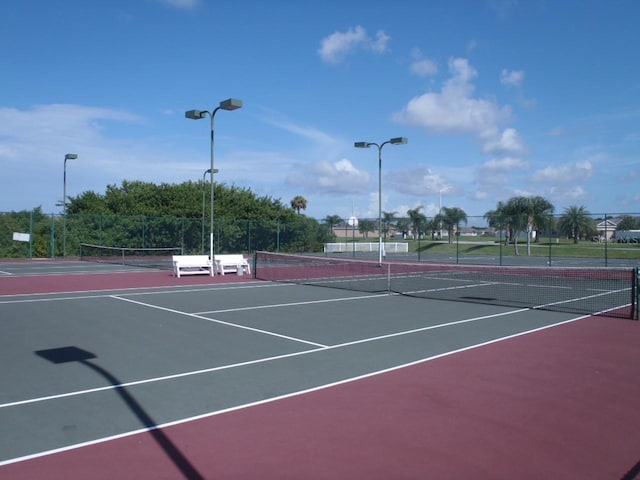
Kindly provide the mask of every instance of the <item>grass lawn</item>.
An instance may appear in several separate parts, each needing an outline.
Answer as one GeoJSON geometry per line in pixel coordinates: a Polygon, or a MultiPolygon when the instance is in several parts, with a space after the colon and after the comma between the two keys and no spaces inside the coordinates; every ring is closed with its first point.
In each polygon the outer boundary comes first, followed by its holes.
{"type": "MultiPolygon", "coordinates": [[[[640,244],[604,243],[597,243],[586,241],[582,241],[575,245],[571,239],[551,239],[542,239],[537,243],[531,242],[531,256],[548,257],[551,250],[551,257],[600,258],[621,259],[631,260],[636,259],[640,262],[640,244]]],[[[427,254],[455,255],[456,253],[466,255],[480,255],[499,256],[502,249],[502,256],[515,255],[515,249],[513,244],[499,246],[497,239],[480,239],[483,237],[467,237],[461,236],[457,246],[455,240],[451,245],[446,241],[421,240],[420,242],[411,240],[406,241],[409,245],[409,252],[419,252],[427,254]]],[[[518,251],[521,256],[527,256],[526,240],[518,242],[518,251]]],[[[352,242],[351,238],[346,239],[338,237],[336,242],[352,242]]],[[[359,240],[377,243],[377,239],[359,240]]],[[[405,240],[387,240],[403,242],[405,240]]]]}

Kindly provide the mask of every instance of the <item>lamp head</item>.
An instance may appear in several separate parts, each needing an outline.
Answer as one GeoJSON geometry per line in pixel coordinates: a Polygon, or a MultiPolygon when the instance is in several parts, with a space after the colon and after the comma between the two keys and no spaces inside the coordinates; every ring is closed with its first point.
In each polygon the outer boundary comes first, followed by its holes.
{"type": "Polygon", "coordinates": [[[65,160],[73,160],[77,159],[77,154],[75,154],[69,153],[65,155],[65,160]]]}
{"type": "Polygon", "coordinates": [[[408,139],[405,137],[395,137],[397,138],[392,138],[390,141],[390,143],[395,145],[400,144],[406,144],[408,143],[408,139]]]}
{"type": "Polygon", "coordinates": [[[243,104],[242,100],[230,98],[221,102],[220,103],[219,107],[220,109],[229,110],[233,110],[237,109],[242,108],[243,104]]]}
{"type": "Polygon", "coordinates": [[[206,117],[206,111],[202,111],[194,109],[195,110],[190,110],[185,112],[185,117],[191,119],[202,119],[206,117]]]}
{"type": "Polygon", "coordinates": [[[370,147],[370,143],[366,142],[355,142],[354,145],[355,148],[368,148],[370,147]]]}

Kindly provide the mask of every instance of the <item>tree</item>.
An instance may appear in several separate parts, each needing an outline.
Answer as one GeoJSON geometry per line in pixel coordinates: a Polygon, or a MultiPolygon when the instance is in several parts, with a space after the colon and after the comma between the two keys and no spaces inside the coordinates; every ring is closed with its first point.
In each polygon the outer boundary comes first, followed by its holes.
{"type": "Polygon", "coordinates": [[[327,226],[328,226],[330,234],[333,236],[334,234],[333,228],[337,225],[344,221],[343,220],[340,216],[336,215],[329,215],[325,217],[324,221],[327,226]]]}
{"type": "MultiPolygon", "coordinates": [[[[499,201],[496,210],[487,212],[484,216],[488,221],[489,225],[495,228],[504,228],[507,233],[506,238],[506,244],[513,240],[515,255],[519,255],[518,248],[517,238],[519,232],[526,232],[527,236],[527,247],[528,255],[532,254],[530,250],[531,235],[534,230],[538,232],[545,226],[549,228],[554,208],[552,204],[542,197],[537,196],[529,197],[524,197],[513,197],[505,203],[499,201]]],[[[536,234],[536,239],[540,236],[536,234]]]]}
{"type": "Polygon", "coordinates": [[[405,218],[399,218],[396,222],[396,229],[401,232],[402,232],[403,236],[403,238],[406,238],[406,236],[411,228],[411,222],[409,218],[403,217],[405,218]]]}
{"type": "Polygon", "coordinates": [[[620,231],[635,230],[640,228],[640,220],[633,217],[626,215],[628,216],[623,216],[622,220],[616,225],[616,230],[620,231]]]}
{"type": "Polygon", "coordinates": [[[484,217],[487,221],[489,227],[491,227],[500,231],[505,231],[505,245],[509,243],[510,232],[511,228],[508,216],[506,212],[506,205],[501,201],[499,201],[495,210],[491,210],[485,213],[484,217]]]}
{"type": "Polygon", "coordinates": [[[364,219],[359,221],[358,225],[359,231],[362,235],[363,233],[364,238],[368,238],[368,234],[376,230],[376,221],[364,219]]]}
{"type": "Polygon", "coordinates": [[[382,211],[382,232],[384,236],[384,239],[386,242],[387,236],[394,221],[396,217],[397,212],[390,212],[382,211]]]}
{"type": "Polygon", "coordinates": [[[467,223],[467,216],[465,212],[461,209],[457,207],[442,207],[442,213],[436,217],[437,221],[442,223],[448,232],[448,241],[451,245],[454,229],[459,229],[460,222],[467,223]]]}
{"type": "Polygon", "coordinates": [[[409,217],[409,221],[411,226],[413,239],[416,240],[419,238],[421,230],[426,222],[426,216],[419,211],[424,208],[421,204],[415,208],[407,210],[407,214],[409,217]]]}
{"type": "MultiPolygon", "coordinates": [[[[109,185],[104,194],[86,192],[68,202],[69,215],[66,220],[66,239],[67,253],[78,247],[81,242],[124,247],[156,247],[181,246],[186,253],[201,252],[205,244],[203,231],[209,231],[210,212],[205,208],[203,220],[203,182],[188,181],[178,184],[156,184],[139,181],[123,181],[121,185],[109,185]]],[[[258,250],[303,251],[317,251],[322,249],[322,244],[332,240],[325,224],[298,214],[279,200],[275,200],[267,196],[258,197],[250,189],[215,183],[214,230],[216,249],[219,253],[258,250]]]]}
{"type": "Polygon", "coordinates": [[[536,239],[539,237],[538,233],[544,225],[550,225],[550,218],[553,212],[554,208],[552,204],[542,197],[538,196],[530,197],[517,197],[513,199],[517,211],[526,217],[527,251],[527,255],[531,256],[531,236],[533,231],[536,231],[536,239]]]}
{"type": "Polygon", "coordinates": [[[303,197],[298,195],[293,198],[290,202],[291,208],[297,212],[299,214],[301,209],[302,210],[306,210],[307,206],[307,200],[303,197]]]}
{"type": "Polygon", "coordinates": [[[580,235],[588,233],[594,229],[594,222],[589,213],[584,206],[574,206],[576,205],[566,208],[557,225],[559,230],[571,238],[573,238],[574,244],[578,243],[580,235]]]}

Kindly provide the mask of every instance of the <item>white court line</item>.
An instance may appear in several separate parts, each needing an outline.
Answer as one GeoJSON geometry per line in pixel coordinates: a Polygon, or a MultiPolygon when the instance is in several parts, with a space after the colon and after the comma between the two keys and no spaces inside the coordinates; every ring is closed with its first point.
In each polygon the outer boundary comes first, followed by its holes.
{"type": "Polygon", "coordinates": [[[151,308],[200,319],[210,322],[224,325],[277,337],[301,343],[312,345],[318,347],[325,348],[328,346],[322,344],[268,331],[255,328],[232,323],[206,317],[200,315],[154,305],[134,300],[121,297],[114,295],[109,297],[119,300],[143,306],[149,308],[151,308]]]}
{"type": "MultiPolygon", "coordinates": [[[[160,429],[195,421],[230,412],[248,408],[306,394],[349,383],[390,372],[452,355],[529,334],[590,317],[590,315],[586,315],[553,324],[506,336],[435,355],[404,364],[353,377],[322,385],[270,398],[244,404],[156,425],[96,439],[76,444],[11,459],[0,461],[0,466],[3,466],[24,461],[77,449],[87,446],[94,445],[160,429]]],[[[337,346],[329,348],[337,348],[337,346]]]]}
{"type": "Polygon", "coordinates": [[[382,340],[395,337],[467,323],[492,318],[520,313],[529,309],[519,309],[516,310],[470,318],[398,332],[343,343],[319,348],[243,362],[193,371],[118,384],[48,396],[0,404],[0,408],[4,408],[55,399],[76,396],[91,393],[162,381],[184,377],[208,373],[250,365],[268,362],[274,360],[310,354],[316,352],[342,348],[358,344],[382,340]]]}
{"type": "MultiPolygon", "coordinates": [[[[405,335],[486,319],[509,315],[529,310],[544,308],[545,304],[529,308],[525,308],[481,316],[398,332],[329,346],[282,335],[271,332],[204,317],[196,313],[189,313],[152,305],[111,295],[101,295],[94,297],[73,297],[72,299],[108,297],[166,311],[226,325],[284,338],[313,345],[319,348],[239,363],[148,379],[78,391],[1,404],[0,408],[3,408],[42,401],[73,396],[161,381],[206,373],[296,356],[309,354],[322,350],[328,350],[405,335]]],[[[332,299],[250,307],[244,307],[208,312],[213,313],[239,311],[253,309],[273,308],[300,305],[338,301],[377,298],[385,295],[374,295],[350,297],[339,299],[332,299]]],[[[529,331],[534,332],[538,330],[604,313],[622,307],[613,307],[613,308],[597,312],[529,331]]],[[[603,293],[581,298],[585,299],[608,294],[603,293]]],[[[557,302],[551,305],[564,302],[557,302]]],[[[582,299],[573,299],[577,301],[582,299]]]]}
{"type": "Polygon", "coordinates": [[[332,299],[328,299],[305,301],[285,303],[264,305],[245,307],[239,307],[227,309],[214,310],[210,311],[196,312],[196,314],[202,315],[206,314],[223,313],[243,311],[267,309],[272,308],[278,308],[292,306],[308,305],[322,303],[328,303],[346,301],[384,297],[388,296],[387,292],[382,294],[366,295],[346,297],[332,299]]]}
{"type": "MultiPolygon", "coordinates": [[[[252,283],[243,283],[242,286],[223,286],[203,285],[199,289],[197,285],[185,285],[184,287],[174,286],[168,286],[132,287],[124,288],[102,289],[75,291],[32,293],[14,294],[0,295],[0,298],[13,298],[10,300],[0,300],[0,304],[11,303],[23,303],[54,300],[72,300],[86,298],[96,298],[109,297],[111,292],[120,292],[129,296],[136,295],[147,295],[204,291],[249,288],[260,288],[282,286],[286,286],[283,284],[265,284],[260,282],[252,283]],[[40,296],[44,297],[58,295],[76,295],[67,297],[45,298],[29,299],[31,298],[13,300],[14,297],[29,297],[40,296]],[[96,295],[82,295],[86,293],[99,293],[96,295]]],[[[286,284],[287,287],[294,285],[286,284]]]]}
{"type": "Polygon", "coordinates": [[[4,271],[0,271],[0,274],[9,276],[13,276],[13,274],[9,272],[4,271]]]}

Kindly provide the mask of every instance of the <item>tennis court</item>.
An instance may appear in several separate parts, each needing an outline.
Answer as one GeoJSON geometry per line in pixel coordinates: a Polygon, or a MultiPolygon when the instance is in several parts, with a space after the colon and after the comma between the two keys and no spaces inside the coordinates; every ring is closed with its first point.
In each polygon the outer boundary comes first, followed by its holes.
{"type": "MultiPolygon", "coordinates": [[[[573,312],[402,295],[259,280],[244,276],[174,278],[168,271],[78,262],[0,263],[0,357],[3,367],[0,374],[0,478],[169,478],[340,478],[634,478],[640,469],[640,411],[636,406],[640,391],[640,323],[604,313],[596,317],[573,312]]],[[[502,287],[494,277],[490,290],[502,287]]]]}

